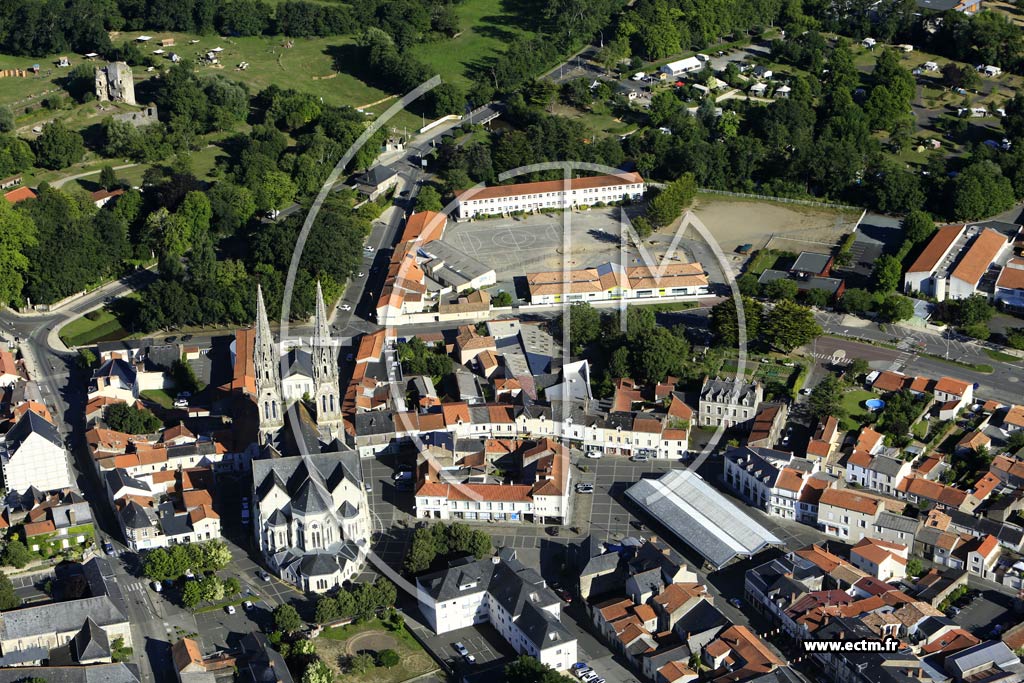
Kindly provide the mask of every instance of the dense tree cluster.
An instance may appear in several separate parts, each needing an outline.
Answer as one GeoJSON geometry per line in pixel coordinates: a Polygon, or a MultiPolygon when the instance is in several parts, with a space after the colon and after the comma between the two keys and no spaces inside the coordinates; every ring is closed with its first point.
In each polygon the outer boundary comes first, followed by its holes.
{"type": "Polygon", "coordinates": [[[189,570],[197,574],[220,571],[232,560],[230,552],[224,543],[218,539],[205,542],[176,545],[166,548],[157,548],[147,552],[143,560],[142,573],[147,579],[159,581],[179,578],[189,570]]]}
{"type": "MultiPolygon", "coordinates": [[[[809,343],[822,333],[822,329],[815,320],[811,310],[788,299],[783,299],[767,307],[754,300],[743,296],[742,300],[748,348],[761,346],[767,349],[775,349],[787,353],[797,347],[809,343]]],[[[737,310],[734,299],[730,298],[711,309],[710,325],[716,345],[728,348],[735,348],[739,342],[737,310]]]]}
{"type": "Polygon", "coordinates": [[[382,611],[394,606],[397,596],[397,589],[387,578],[379,577],[374,583],[360,583],[350,590],[343,588],[333,595],[324,595],[317,599],[315,611],[315,620],[320,624],[344,618],[351,618],[358,622],[369,620],[382,611]]]}
{"type": "Polygon", "coordinates": [[[110,429],[129,434],[150,434],[159,430],[162,425],[161,420],[150,411],[129,406],[123,403],[117,403],[107,407],[104,414],[104,419],[110,429]]]}
{"type": "Polygon", "coordinates": [[[416,529],[413,535],[412,542],[405,560],[405,570],[414,574],[428,569],[438,557],[446,557],[458,555],[472,555],[480,560],[491,551],[492,545],[490,536],[483,530],[471,528],[467,525],[458,522],[449,524],[435,524],[416,529]]]}

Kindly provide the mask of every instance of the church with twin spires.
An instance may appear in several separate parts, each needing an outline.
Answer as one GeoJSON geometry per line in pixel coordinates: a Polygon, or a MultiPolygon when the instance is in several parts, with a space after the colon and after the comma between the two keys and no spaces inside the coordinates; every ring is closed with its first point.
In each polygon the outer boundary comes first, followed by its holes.
{"type": "Polygon", "coordinates": [[[257,287],[257,315],[253,353],[253,369],[256,386],[255,400],[259,416],[259,432],[261,443],[278,444],[285,422],[285,414],[298,401],[303,401],[305,407],[313,406],[312,415],[305,409],[295,410],[295,420],[314,419],[322,441],[329,442],[336,437],[342,425],[342,407],[338,376],[337,349],[331,338],[327,312],[320,283],[317,282],[314,328],[309,349],[301,347],[285,350],[275,341],[271,331],[261,288],[257,287]]]}

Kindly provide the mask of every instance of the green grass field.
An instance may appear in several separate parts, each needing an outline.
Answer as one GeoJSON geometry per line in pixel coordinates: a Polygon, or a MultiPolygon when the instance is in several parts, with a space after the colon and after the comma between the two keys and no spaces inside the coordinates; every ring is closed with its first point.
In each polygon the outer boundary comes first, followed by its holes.
{"type": "Polygon", "coordinates": [[[174,397],[169,393],[162,389],[141,391],[142,398],[153,402],[166,409],[172,408],[174,397]]]}
{"type": "Polygon", "coordinates": [[[96,311],[97,315],[95,321],[83,316],[74,320],[63,327],[58,334],[67,346],[72,347],[87,345],[98,342],[122,338],[128,336],[117,317],[111,312],[104,308],[96,311]]]}
{"type": "Polygon", "coordinates": [[[453,39],[414,46],[411,53],[435,69],[445,79],[461,86],[469,86],[472,75],[480,71],[515,38],[531,34],[528,30],[522,28],[522,18],[507,11],[503,0],[465,0],[456,6],[459,14],[461,33],[453,39]]]}
{"type": "Polygon", "coordinates": [[[313,641],[318,655],[334,670],[339,673],[348,668],[347,640],[368,632],[377,632],[384,640],[394,640],[392,647],[399,655],[401,660],[399,664],[391,668],[375,667],[364,673],[356,673],[348,671],[341,675],[340,680],[352,683],[395,683],[412,680],[437,669],[436,663],[423,649],[411,634],[404,628],[397,631],[388,631],[377,618],[360,624],[325,629],[318,638],[313,641]]]}
{"type": "Polygon", "coordinates": [[[858,389],[854,389],[845,393],[842,400],[842,407],[847,417],[843,419],[841,425],[843,429],[856,429],[867,421],[866,419],[870,413],[864,405],[864,401],[879,397],[872,392],[858,389]]]}

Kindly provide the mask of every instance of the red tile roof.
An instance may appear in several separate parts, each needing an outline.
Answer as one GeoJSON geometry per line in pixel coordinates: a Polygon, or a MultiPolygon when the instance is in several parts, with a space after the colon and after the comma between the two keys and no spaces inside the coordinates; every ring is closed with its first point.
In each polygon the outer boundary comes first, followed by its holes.
{"type": "Polygon", "coordinates": [[[962,225],[951,225],[939,228],[929,241],[913,264],[907,269],[906,273],[918,273],[922,272],[929,273],[936,267],[942,257],[957,239],[966,226],[962,225]]]}
{"type": "Polygon", "coordinates": [[[1007,237],[996,231],[986,227],[975,239],[969,248],[962,256],[959,262],[950,275],[972,285],[976,285],[1000,252],[1008,243],[1007,237]]]}
{"type": "Polygon", "coordinates": [[[37,194],[27,186],[22,186],[5,193],[5,199],[11,204],[15,204],[21,201],[37,198],[37,194]]]}

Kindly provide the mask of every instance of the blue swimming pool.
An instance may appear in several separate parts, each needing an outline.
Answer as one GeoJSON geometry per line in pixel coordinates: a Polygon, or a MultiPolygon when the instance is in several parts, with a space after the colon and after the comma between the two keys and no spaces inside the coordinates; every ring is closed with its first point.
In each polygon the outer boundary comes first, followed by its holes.
{"type": "Polygon", "coordinates": [[[885,407],[885,401],[880,399],[869,399],[865,401],[865,405],[868,410],[875,412],[880,410],[885,407]]]}

